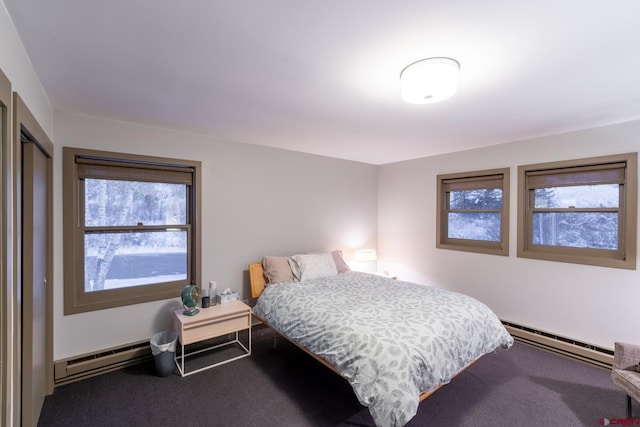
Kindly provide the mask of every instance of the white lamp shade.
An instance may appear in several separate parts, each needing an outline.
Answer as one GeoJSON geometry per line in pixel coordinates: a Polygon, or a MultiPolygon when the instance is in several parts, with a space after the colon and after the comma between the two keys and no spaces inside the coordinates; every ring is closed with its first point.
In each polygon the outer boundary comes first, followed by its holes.
{"type": "Polygon", "coordinates": [[[459,63],[451,58],[437,57],[424,59],[413,63],[403,69],[400,76],[401,82],[402,97],[406,102],[414,104],[424,104],[438,102],[450,97],[457,91],[458,83],[459,63]]]}
{"type": "Polygon", "coordinates": [[[361,250],[356,250],[354,260],[360,262],[372,262],[377,260],[377,257],[376,250],[370,249],[363,249],[361,250]]]}

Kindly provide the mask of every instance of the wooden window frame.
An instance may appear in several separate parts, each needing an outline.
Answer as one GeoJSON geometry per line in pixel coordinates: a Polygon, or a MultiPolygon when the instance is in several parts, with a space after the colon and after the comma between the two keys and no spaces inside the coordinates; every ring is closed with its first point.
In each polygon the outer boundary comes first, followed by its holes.
{"type": "MultiPolygon", "coordinates": [[[[67,315],[177,297],[187,283],[201,283],[201,239],[200,235],[201,201],[201,162],[91,150],[68,147],[63,147],[64,257],[64,314],[67,315]],[[89,292],[84,290],[84,237],[87,230],[99,231],[100,227],[85,227],[83,222],[84,214],[84,178],[119,179],[134,181],[161,182],[170,182],[186,184],[188,202],[187,225],[179,227],[190,231],[187,256],[188,269],[186,280],[89,292]]],[[[163,229],[168,227],[141,226],[139,227],[118,227],[129,231],[163,229]]]]}
{"type": "Polygon", "coordinates": [[[448,174],[437,175],[437,181],[436,248],[449,249],[472,252],[504,256],[509,256],[509,216],[510,172],[509,168],[496,169],[448,174]],[[483,189],[489,183],[495,183],[500,180],[502,192],[502,205],[501,209],[482,210],[500,213],[500,241],[489,241],[449,238],[448,233],[449,191],[453,189],[483,189]]]}
{"type": "MultiPolygon", "coordinates": [[[[628,269],[636,269],[637,192],[637,152],[623,154],[518,166],[518,257],[628,269]],[[545,209],[533,207],[533,189],[573,185],[616,183],[620,185],[619,205],[618,209],[606,209],[618,212],[618,250],[610,250],[591,248],[579,248],[563,246],[539,245],[533,244],[533,214],[545,209]]],[[[565,212],[598,211],[603,209],[589,208],[576,209],[572,207],[553,210],[565,212]]]]}

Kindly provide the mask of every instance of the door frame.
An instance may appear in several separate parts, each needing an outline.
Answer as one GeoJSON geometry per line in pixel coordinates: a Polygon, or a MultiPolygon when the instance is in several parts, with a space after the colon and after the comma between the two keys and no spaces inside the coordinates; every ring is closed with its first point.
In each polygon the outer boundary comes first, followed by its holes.
{"type": "Polygon", "coordinates": [[[11,83],[0,68],[0,198],[1,202],[0,215],[0,406],[0,425],[11,425],[11,380],[12,372],[9,366],[13,366],[9,338],[11,334],[12,305],[8,302],[12,301],[12,262],[13,252],[10,245],[12,241],[12,224],[11,193],[11,152],[12,100],[11,83]]]}
{"type": "Polygon", "coordinates": [[[22,149],[21,132],[27,134],[32,142],[36,144],[48,158],[47,219],[46,300],[46,370],[46,395],[53,393],[54,384],[53,371],[53,242],[53,161],[53,144],[21,98],[18,93],[13,92],[13,192],[14,196],[13,211],[13,281],[12,285],[13,301],[13,383],[13,407],[14,421],[20,422],[22,414],[22,381],[22,326],[21,322],[22,314],[22,274],[21,270],[22,258],[22,149]]]}

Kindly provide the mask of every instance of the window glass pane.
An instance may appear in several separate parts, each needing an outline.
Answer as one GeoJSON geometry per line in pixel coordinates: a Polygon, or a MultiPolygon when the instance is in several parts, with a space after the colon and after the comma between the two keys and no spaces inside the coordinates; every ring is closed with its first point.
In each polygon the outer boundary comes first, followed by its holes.
{"type": "Polygon", "coordinates": [[[448,213],[448,238],[452,238],[500,242],[500,213],[473,212],[467,213],[448,213]]]}
{"type": "Polygon", "coordinates": [[[541,245],[618,250],[618,214],[613,212],[582,213],[570,212],[552,212],[548,213],[533,213],[533,244],[541,245]]]}
{"type": "Polygon", "coordinates": [[[453,191],[450,192],[450,209],[500,209],[502,206],[502,189],[481,189],[479,190],[453,191]]]}
{"type": "Polygon", "coordinates": [[[187,186],[182,184],[174,184],[128,181],[93,179],[85,179],[85,226],[131,226],[140,223],[147,225],[174,225],[186,223],[187,191],[187,186]]]}
{"type": "Polygon", "coordinates": [[[542,188],[533,190],[535,199],[534,208],[567,208],[571,207],[580,208],[619,208],[619,184],[603,184],[601,185],[575,186],[542,188]]]}
{"type": "Polygon", "coordinates": [[[187,230],[172,230],[161,232],[112,233],[94,233],[85,235],[85,288],[86,292],[183,280],[187,280],[187,230]]]}

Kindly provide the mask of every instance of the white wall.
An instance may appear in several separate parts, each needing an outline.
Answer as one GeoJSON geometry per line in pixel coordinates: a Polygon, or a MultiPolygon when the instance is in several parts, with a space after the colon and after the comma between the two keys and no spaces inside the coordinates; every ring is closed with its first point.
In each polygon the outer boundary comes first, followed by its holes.
{"type": "Polygon", "coordinates": [[[19,94],[49,138],[53,140],[53,111],[39,79],[34,69],[3,1],[0,0],[0,67],[12,83],[12,89],[19,94]]]}
{"type": "Polygon", "coordinates": [[[56,111],[54,115],[56,146],[54,161],[54,289],[54,359],[58,359],[137,340],[148,339],[154,332],[171,327],[171,310],[181,307],[178,296],[174,299],[68,316],[63,316],[62,146],[68,146],[202,161],[202,272],[204,281],[217,280],[219,290],[228,287],[240,291],[244,298],[250,297],[247,267],[248,263],[259,262],[264,255],[285,255],[316,250],[343,249],[348,258],[356,247],[375,247],[377,227],[377,166],[245,144],[220,142],[208,138],[166,130],[69,114],[56,111]]]}
{"type": "Polygon", "coordinates": [[[385,165],[380,168],[379,179],[378,244],[380,269],[387,268],[404,279],[466,293],[484,301],[503,319],[610,348],[617,341],[640,342],[638,323],[630,320],[637,313],[640,296],[640,272],[611,268],[516,258],[517,216],[517,165],[639,151],[640,147],[640,120],[621,124],[438,156],[385,165]],[[511,167],[510,218],[510,256],[506,257],[436,249],[436,174],[488,169],[500,167],[511,167]]]}

